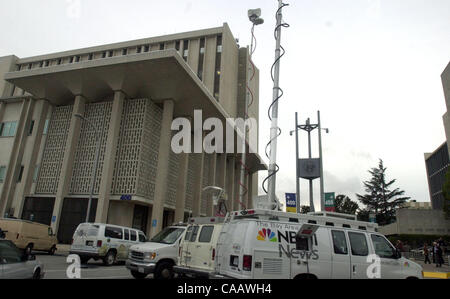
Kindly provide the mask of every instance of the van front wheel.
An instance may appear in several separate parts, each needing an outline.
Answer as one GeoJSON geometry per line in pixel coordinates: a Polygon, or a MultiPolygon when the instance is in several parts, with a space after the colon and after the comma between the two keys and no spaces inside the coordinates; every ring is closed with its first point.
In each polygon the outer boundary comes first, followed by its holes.
{"type": "Polygon", "coordinates": [[[156,268],[154,275],[154,278],[157,279],[173,279],[174,275],[173,268],[173,264],[169,262],[161,262],[156,268]]]}
{"type": "Polygon", "coordinates": [[[106,266],[110,266],[114,265],[114,264],[116,260],[116,255],[114,251],[109,251],[105,257],[104,257],[103,261],[106,266]]]}
{"type": "Polygon", "coordinates": [[[24,250],[25,254],[27,255],[31,255],[33,247],[33,244],[29,244],[24,250]]]}
{"type": "Polygon", "coordinates": [[[148,276],[146,274],[140,273],[136,271],[131,271],[131,275],[136,279],[144,279],[148,276]]]}
{"type": "Polygon", "coordinates": [[[54,255],[56,251],[56,247],[54,246],[49,250],[48,254],[50,255],[54,255]]]}

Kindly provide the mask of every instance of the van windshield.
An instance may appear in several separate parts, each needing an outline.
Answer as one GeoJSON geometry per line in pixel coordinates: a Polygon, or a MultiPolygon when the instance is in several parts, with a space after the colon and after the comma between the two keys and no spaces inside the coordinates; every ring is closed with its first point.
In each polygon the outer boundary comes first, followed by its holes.
{"type": "Polygon", "coordinates": [[[80,225],[75,234],[80,237],[82,236],[93,237],[98,235],[99,227],[98,225],[80,225]]]}
{"type": "Polygon", "coordinates": [[[184,228],[178,228],[170,227],[172,228],[167,228],[162,231],[150,240],[150,242],[160,243],[167,244],[171,244],[175,243],[184,231],[184,228]]]}

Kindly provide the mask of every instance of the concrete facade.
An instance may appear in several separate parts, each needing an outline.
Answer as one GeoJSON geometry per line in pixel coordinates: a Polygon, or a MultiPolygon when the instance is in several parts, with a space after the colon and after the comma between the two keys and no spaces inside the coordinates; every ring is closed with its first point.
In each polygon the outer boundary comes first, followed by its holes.
{"type": "Polygon", "coordinates": [[[427,209],[410,209],[406,208],[404,209],[399,209],[396,214],[396,223],[385,226],[379,228],[379,231],[385,235],[399,235],[403,234],[416,235],[450,235],[450,220],[446,220],[443,211],[427,209]]]}
{"type": "Polygon", "coordinates": [[[444,115],[443,118],[444,127],[446,135],[446,142],[439,147],[432,153],[425,153],[425,159],[431,204],[434,210],[443,210],[444,200],[442,191],[442,187],[444,183],[446,174],[450,165],[450,119],[449,115],[450,107],[450,62],[445,69],[441,76],[443,87],[447,111],[444,115]]]}
{"type": "MultiPolygon", "coordinates": [[[[68,242],[75,227],[85,220],[97,146],[101,151],[94,186],[94,198],[89,219],[98,222],[137,227],[152,237],[165,226],[177,221],[183,221],[190,216],[210,216],[214,213],[210,198],[201,191],[206,186],[216,185],[226,189],[229,199],[229,208],[237,209],[236,198],[239,174],[240,154],[173,153],[170,149],[172,120],[180,116],[193,120],[194,109],[202,110],[204,120],[211,117],[221,119],[243,117],[242,104],[245,98],[246,66],[248,48],[239,48],[227,24],[221,27],[70,51],[29,58],[0,57],[0,122],[7,136],[0,137],[0,167],[4,168],[4,178],[0,177],[0,211],[4,215],[33,220],[52,225],[61,242],[68,242]],[[82,114],[87,122],[73,115],[82,114]],[[160,44],[165,44],[164,50],[160,50],[160,44]]],[[[258,154],[249,154],[248,160],[250,197],[257,189],[257,172],[266,168],[258,154]]],[[[254,90],[254,102],[249,115],[258,119],[259,99],[259,72],[256,68],[252,86],[254,90]]]]}

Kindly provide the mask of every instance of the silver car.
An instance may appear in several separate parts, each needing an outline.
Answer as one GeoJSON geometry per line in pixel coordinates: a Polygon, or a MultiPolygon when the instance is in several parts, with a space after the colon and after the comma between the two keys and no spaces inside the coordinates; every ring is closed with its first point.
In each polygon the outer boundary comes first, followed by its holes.
{"type": "Polygon", "coordinates": [[[12,241],[0,239],[0,279],[40,279],[44,277],[44,270],[42,264],[36,260],[34,255],[26,255],[11,242],[12,241]]]}

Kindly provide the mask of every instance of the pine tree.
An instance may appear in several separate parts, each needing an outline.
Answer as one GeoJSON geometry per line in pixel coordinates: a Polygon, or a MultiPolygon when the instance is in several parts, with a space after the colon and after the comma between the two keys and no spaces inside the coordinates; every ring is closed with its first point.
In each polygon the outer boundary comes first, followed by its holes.
{"type": "Polygon", "coordinates": [[[410,198],[408,197],[404,197],[405,191],[401,190],[397,188],[391,191],[390,189],[396,181],[395,179],[388,182],[386,182],[386,172],[387,168],[385,168],[381,159],[380,158],[378,168],[372,168],[369,172],[372,177],[369,181],[364,182],[366,194],[362,195],[357,194],[359,201],[366,206],[365,212],[366,211],[375,213],[378,224],[383,225],[392,223],[395,219],[396,210],[410,198]]]}
{"type": "Polygon", "coordinates": [[[359,209],[359,205],[355,202],[351,200],[348,196],[344,195],[337,195],[335,199],[335,211],[338,213],[348,214],[351,215],[355,215],[358,209],[359,209]]]}

